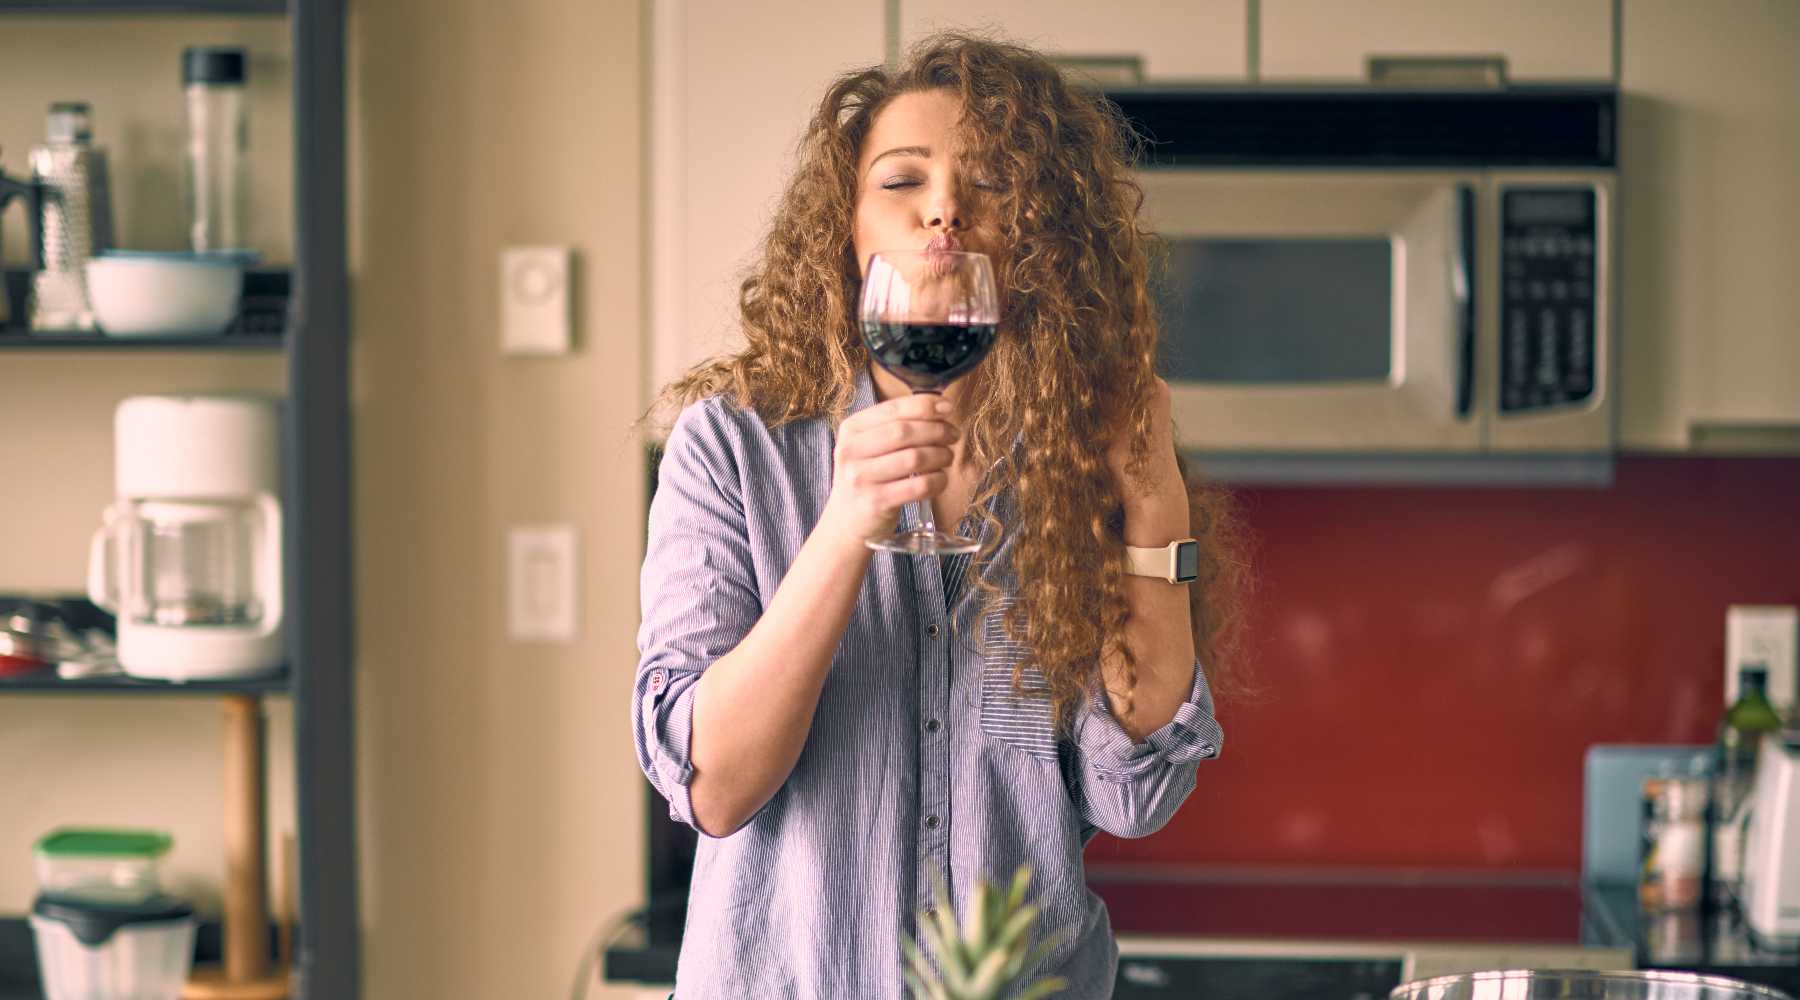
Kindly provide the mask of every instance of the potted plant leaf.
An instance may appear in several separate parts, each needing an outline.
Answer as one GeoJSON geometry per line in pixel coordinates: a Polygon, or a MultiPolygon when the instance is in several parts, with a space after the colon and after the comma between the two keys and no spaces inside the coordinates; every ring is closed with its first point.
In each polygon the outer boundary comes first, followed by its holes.
{"type": "MultiPolygon", "coordinates": [[[[1019,988],[1019,977],[1053,951],[1057,937],[1032,947],[1033,932],[1041,910],[1024,899],[1032,875],[1030,865],[1021,865],[1006,892],[981,879],[970,894],[968,911],[958,918],[943,875],[934,872],[935,912],[919,914],[919,930],[936,961],[935,967],[915,940],[903,934],[902,945],[907,960],[906,981],[913,1000],[997,1000],[1019,988]]],[[[1013,1000],[1039,1000],[1062,990],[1068,983],[1061,977],[1044,977],[1025,987],[1013,1000]]]]}

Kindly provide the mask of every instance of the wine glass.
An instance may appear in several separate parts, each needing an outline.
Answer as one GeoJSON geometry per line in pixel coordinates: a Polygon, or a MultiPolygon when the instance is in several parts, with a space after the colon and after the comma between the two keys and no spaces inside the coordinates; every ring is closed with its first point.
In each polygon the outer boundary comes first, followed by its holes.
{"type": "MultiPolygon", "coordinates": [[[[871,255],[863,283],[859,314],[862,336],[875,361],[910,388],[911,392],[939,394],[954,380],[970,371],[988,354],[994,340],[999,314],[991,262],[985,254],[931,248],[925,250],[881,251],[871,255]]],[[[923,555],[974,552],[979,546],[977,540],[936,530],[929,500],[922,500],[920,527],[866,542],[876,550],[923,555]]]]}

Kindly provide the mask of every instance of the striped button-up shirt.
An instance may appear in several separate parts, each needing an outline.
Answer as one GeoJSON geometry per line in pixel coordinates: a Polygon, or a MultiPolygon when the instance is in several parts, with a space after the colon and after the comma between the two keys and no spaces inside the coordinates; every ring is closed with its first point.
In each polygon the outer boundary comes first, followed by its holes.
{"type": "MultiPolygon", "coordinates": [[[[1194,787],[1197,761],[1218,755],[1221,739],[1204,673],[1196,664],[1190,696],[1170,723],[1136,744],[1113,717],[1099,688],[1079,709],[1069,736],[1058,738],[1046,699],[1016,697],[1011,677],[1024,652],[1000,628],[1000,611],[982,609],[982,592],[937,558],[875,553],[833,659],[802,752],[784,784],[745,825],[725,838],[700,836],[677,972],[678,1000],[868,1000],[903,997],[902,934],[916,935],[916,915],[932,905],[932,872],[944,873],[960,913],[977,879],[1004,884],[1022,862],[1034,868],[1031,899],[1043,908],[1040,935],[1061,934],[1061,943],[1024,981],[1051,974],[1065,976],[1070,1000],[1111,997],[1118,955],[1105,905],[1086,887],[1082,851],[1097,828],[1122,837],[1143,837],[1161,828],[1194,787]]],[[[638,762],[677,820],[693,826],[690,745],[695,686],[709,665],[733,649],[758,620],[821,514],[831,488],[835,432],[826,419],[769,428],[753,413],[713,397],[685,408],[668,438],[651,509],[632,720],[638,762]]],[[[1000,583],[1010,563],[1009,493],[995,502],[1003,536],[989,572],[1000,583]]],[[[852,412],[875,403],[867,372],[858,379],[852,412]]],[[[1027,667],[1025,687],[1042,686],[1042,675],[1027,667]]],[[[901,525],[917,521],[910,504],[901,525]]]]}

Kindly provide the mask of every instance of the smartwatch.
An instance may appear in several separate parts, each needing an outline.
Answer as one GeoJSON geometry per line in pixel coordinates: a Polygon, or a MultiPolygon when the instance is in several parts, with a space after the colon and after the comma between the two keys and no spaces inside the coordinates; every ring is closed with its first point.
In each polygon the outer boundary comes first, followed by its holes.
{"type": "Polygon", "coordinates": [[[1194,538],[1178,539],[1163,547],[1144,547],[1126,546],[1126,569],[1129,574],[1161,578],[1172,584],[1186,584],[1196,580],[1198,569],[1198,544],[1194,538]]]}

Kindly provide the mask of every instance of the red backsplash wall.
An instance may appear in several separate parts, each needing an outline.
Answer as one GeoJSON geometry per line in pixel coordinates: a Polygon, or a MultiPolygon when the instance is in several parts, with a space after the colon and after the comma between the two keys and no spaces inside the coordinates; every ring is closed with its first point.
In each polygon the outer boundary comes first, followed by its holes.
{"type": "Polygon", "coordinates": [[[1708,742],[1721,710],[1726,606],[1735,603],[1800,604],[1800,459],[1624,458],[1609,489],[1376,488],[1242,490],[1238,495],[1259,582],[1245,623],[1262,700],[1223,703],[1224,756],[1201,766],[1194,794],[1163,831],[1137,842],[1097,836],[1089,861],[1578,870],[1580,863],[1582,757],[1592,742],[1708,742]]]}

